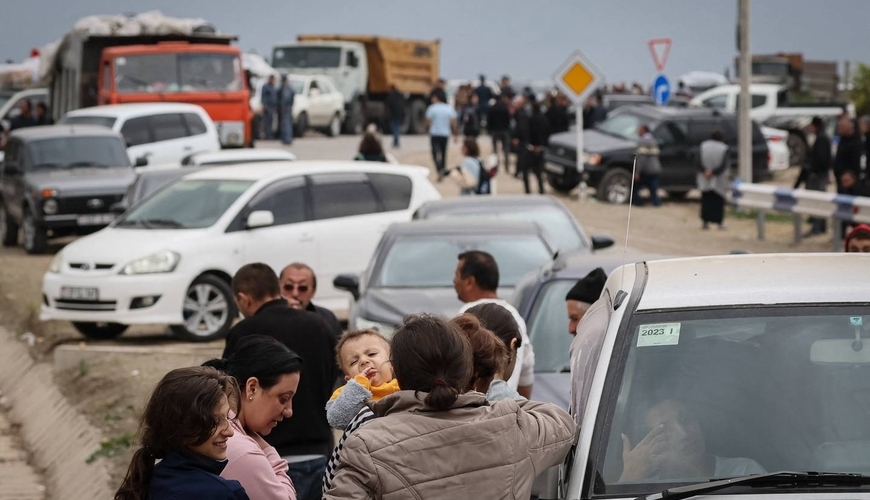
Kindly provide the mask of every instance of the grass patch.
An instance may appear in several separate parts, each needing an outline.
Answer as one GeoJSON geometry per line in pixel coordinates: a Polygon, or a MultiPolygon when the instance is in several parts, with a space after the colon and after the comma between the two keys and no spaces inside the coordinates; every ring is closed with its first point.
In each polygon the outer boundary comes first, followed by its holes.
{"type": "Polygon", "coordinates": [[[132,446],[135,438],[134,433],[129,432],[118,436],[116,436],[104,441],[100,445],[100,449],[92,454],[86,459],[86,463],[90,464],[100,458],[109,458],[114,457],[132,446]]]}
{"type": "MultiPolygon", "coordinates": [[[[759,212],[757,209],[740,209],[740,210],[729,207],[727,210],[727,217],[728,217],[740,220],[756,220],[759,212]]],[[[765,220],[768,222],[783,223],[792,223],[795,217],[791,214],[770,211],[766,211],[765,216],[765,220]]]]}

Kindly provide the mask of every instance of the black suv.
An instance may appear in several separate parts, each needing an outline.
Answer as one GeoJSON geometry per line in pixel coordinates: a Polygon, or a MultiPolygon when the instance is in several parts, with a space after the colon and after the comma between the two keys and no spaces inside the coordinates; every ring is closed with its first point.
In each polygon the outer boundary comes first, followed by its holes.
{"type": "MultiPolygon", "coordinates": [[[[736,116],[709,109],[643,106],[625,106],[611,112],[606,120],[595,127],[584,131],[585,170],[588,185],[597,189],[597,198],[614,203],[626,203],[630,193],[632,163],[638,141],[637,130],[642,123],[648,126],[660,145],[662,170],[661,186],[671,197],[681,197],[696,186],[697,163],[701,141],[709,139],[713,129],[720,129],[731,149],[733,164],[737,170],[737,125],[736,116]]],[[[552,135],[546,157],[546,173],[549,184],[558,191],[568,192],[581,183],[581,176],[576,167],[576,131],[552,135]]],[[[753,180],[758,181],[769,177],[767,144],[759,126],[753,122],[752,145],[753,180]]]]}
{"type": "Polygon", "coordinates": [[[10,135],[5,148],[5,155],[0,172],[0,237],[4,246],[17,246],[21,227],[25,251],[32,254],[45,252],[48,238],[91,233],[109,224],[115,217],[110,208],[121,200],[128,187],[135,179],[123,138],[118,134],[102,127],[77,125],[73,126],[58,125],[18,129],[10,135]]]}

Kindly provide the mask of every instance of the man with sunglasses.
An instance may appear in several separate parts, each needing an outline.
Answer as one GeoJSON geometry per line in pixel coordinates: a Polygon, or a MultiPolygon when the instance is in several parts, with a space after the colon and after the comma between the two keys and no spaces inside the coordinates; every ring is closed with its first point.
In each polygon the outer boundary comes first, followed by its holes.
{"type": "Polygon", "coordinates": [[[316,292],[317,278],[312,268],[304,263],[294,262],[285,267],[280,274],[280,279],[282,294],[291,307],[316,313],[322,317],[329,326],[336,339],[341,336],[342,330],[341,325],[333,312],[328,309],[313,304],[312,300],[316,292]]]}

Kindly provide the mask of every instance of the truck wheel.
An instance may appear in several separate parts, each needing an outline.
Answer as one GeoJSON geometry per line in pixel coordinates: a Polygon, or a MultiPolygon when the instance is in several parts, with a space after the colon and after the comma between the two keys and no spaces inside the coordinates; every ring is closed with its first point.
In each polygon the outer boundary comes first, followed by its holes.
{"type": "Polygon", "coordinates": [[[335,137],[341,134],[341,121],[337,112],[330,121],[327,129],[327,133],[329,137],[335,137]]]}
{"type": "Polygon", "coordinates": [[[40,254],[45,252],[47,245],[47,237],[46,230],[39,225],[31,211],[27,210],[24,215],[23,224],[24,248],[27,254],[40,254]]]}
{"type": "Polygon", "coordinates": [[[787,144],[789,148],[789,166],[803,165],[807,157],[808,146],[803,137],[795,133],[790,133],[787,140],[787,144]]]}
{"type": "Polygon", "coordinates": [[[216,276],[207,273],[196,278],[191,284],[186,292],[183,307],[183,317],[184,323],[180,325],[171,325],[172,332],[178,337],[191,342],[205,342],[225,337],[238,313],[231,288],[228,284],[216,276]]]}
{"type": "Polygon", "coordinates": [[[563,176],[547,173],[547,182],[555,191],[562,193],[569,193],[580,184],[579,176],[575,176],[575,178],[570,178],[563,176]]]}
{"type": "Polygon", "coordinates": [[[304,135],[308,127],[308,118],[306,112],[301,112],[297,120],[296,126],[294,128],[294,138],[302,138],[304,135]]]}
{"type": "Polygon", "coordinates": [[[0,237],[2,237],[2,242],[3,246],[10,247],[16,246],[18,242],[19,227],[17,223],[11,219],[11,218],[5,207],[5,204],[0,203],[0,237]]]}
{"type": "Polygon", "coordinates": [[[101,340],[111,339],[119,336],[127,330],[128,325],[116,323],[77,322],[73,322],[74,328],[84,336],[90,339],[101,340]]]}
{"type": "Polygon", "coordinates": [[[417,98],[410,103],[408,113],[409,117],[408,122],[408,134],[425,134],[425,114],[426,108],[424,102],[417,98]]]}
{"type": "Polygon", "coordinates": [[[345,134],[354,135],[360,135],[363,130],[363,112],[361,102],[356,98],[351,104],[344,122],[343,131],[345,134]]]}
{"type": "Polygon", "coordinates": [[[615,204],[622,204],[628,202],[631,194],[631,172],[624,168],[616,167],[610,169],[604,176],[599,183],[597,187],[597,198],[602,201],[606,201],[615,204]]]}

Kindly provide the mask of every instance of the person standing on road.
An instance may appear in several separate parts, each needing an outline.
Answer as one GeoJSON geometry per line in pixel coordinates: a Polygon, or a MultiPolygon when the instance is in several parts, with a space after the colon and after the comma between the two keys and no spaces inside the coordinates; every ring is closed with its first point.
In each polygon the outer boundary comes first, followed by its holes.
{"type": "Polygon", "coordinates": [[[508,75],[504,75],[500,81],[500,95],[512,100],[515,96],[515,92],[511,84],[510,78],[508,75]]]}
{"type": "Polygon", "coordinates": [[[278,103],[278,98],[277,91],[275,87],[275,75],[270,75],[267,81],[262,87],[261,96],[263,111],[263,121],[264,135],[266,140],[273,140],[275,137],[275,118],[277,113],[278,103]]]}
{"type": "Polygon", "coordinates": [[[718,128],[711,132],[711,138],[701,143],[700,148],[697,182],[698,187],[702,194],[701,199],[701,215],[703,229],[708,229],[710,223],[718,224],[720,229],[724,229],[724,208],[728,190],[730,186],[729,180],[731,169],[729,147],[724,141],[723,133],[718,128]]]}
{"type": "Polygon", "coordinates": [[[281,272],[279,279],[283,296],[291,307],[318,314],[324,319],[337,340],[341,335],[342,331],[340,323],[335,314],[330,310],[312,303],[316,292],[317,278],[313,269],[306,264],[299,262],[293,262],[285,267],[281,272]]]}
{"type": "Polygon", "coordinates": [[[482,127],[486,124],[488,130],[487,118],[490,107],[490,102],[494,96],[492,89],[487,85],[485,75],[481,74],[479,78],[479,85],[473,90],[478,99],[477,112],[478,121],[482,127]]]}
{"type": "Polygon", "coordinates": [[[220,475],[227,464],[227,442],[235,434],[229,421],[231,410],[239,408],[239,390],[235,380],[213,368],[203,367],[189,367],[171,370],[157,384],[144,410],[139,431],[141,446],[134,454],[122,484],[114,496],[114,500],[198,500],[204,498],[219,500],[249,500],[248,496],[239,481],[223,479],[220,475]]]}
{"type": "Polygon", "coordinates": [[[534,101],[531,106],[532,112],[529,124],[529,143],[528,162],[523,171],[523,180],[526,194],[531,194],[529,179],[529,174],[532,173],[537,179],[540,194],[545,194],[543,175],[544,165],[544,157],[548,144],[550,135],[548,122],[545,116],[541,111],[540,103],[534,101]]]}
{"type": "Polygon", "coordinates": [[[474,93],[469,93],[467,102],[462,106],[459,116],[459,123],[462,133],[465,138],[477,138],[481,132],[481,127],[478,112],[478,96],[474,93]]]}
{"type": "Polygon", "coordinates": [[[643,206],[644,202],[639,196],[639,190],[643,187],[647,187],[650,193],[650,197],[654,207],[661,207],[661,202],[658,192],[660,183],[661,167],[659,156],[660,152],[659,147],[657,142],[646,125],[641,125],[638,130],[638,135],[640,138],[636,151],[636,171],[633,197],[634,203],[638,206],[643,206]]]}
{"type": "MultiPolygon", "coordinates": [[[[811,149],[805,165],[794,187],[796,190],[803,181],[807,190],[825,192],[829,183],[832,155],[831,139],[826,134],[824,123],[820,116],[815,116],[808,128],[815,136],[815,140],[811,149]]],[[[810,236],[826,233],[827,223],[826,218],[810,217],[812,228],[805,236],[810,236]]]]}
{"type": "Polygon", "coordinates": [[[569,322],[568,329],[570,335],[576,335],[578,325],[593,303],[599,299],[607,280],[607,275],[603,269],[599,267],[589,273],[575,284],[567,294],[565,299],[569,322]]]}
{"type": "Polygon", "coordinates": [[[840,138],[833,164],[833,169],[838,187],[838,193],[844,194],[848,194],[852,189],[855,184],[852,179],[858,180],[861,169],[861,157],[863,153],[863,146],[861,138],[856,132],[854,122],[851,118],[845,117],[838,122],[837,128],[840,138]],[[845,179],[847,173],[851,174],[845,179]]]}
{"type": "Polygon", "coordinates": [[[246,318],[230,330],[222,357],[228,360],[235,353],[238,343],[243,337],[256,334],[275,338],[304,359],[304,374],[301,378],[295,400],[294,418],[279,423],[266,439],[289,464],[289,475],[301,500],[318,498],[320,482],[326,467],[327,458],[332,448],[332,433],[326,418],[325,405],[331,395],[339,371],[334,359],[335,337],[323,318],[316,314],[291,308],[281,295],[278,277],[268,265],[259,263],[245,265],[237,272],[232,281],[233,292],[240,311],[246,318]]]}
{"type": "Polygon", "coordinates": [[[399,91],[395,85],[391,85],[391,89],[386,100],[386,104],[390,122],[390,127],[393,139],[392,148],[400,148],[400,136],[406,117],[406,101],[404,95],[399,91]]]}
{"type": "Polygon", "coordinates": [[[259,335],[251,335],[241,340],[236,351],[229,359],[214,359],[202,365],[217,369],[234,378],[240,390],[240,407],[231,416],[230,422],[234,434],[227,440],[227,463],[220,477],[241,483],[248,495],[259,500],[297,500],[296,489],[287,473],[288,463],[262,437],[269,435],[278,423],[293,416],[292,400],[298,388],[303,359],[280,342],[270,337],[259,335]]]}
{"type": "Polygon", "coordinates": [[[506,95],[500,95],[493,106],[489,110],[487,121],[488,131],[491,137],[492,143],[492,151],[498,161],[499,151],[503,151],[504,159],[505,171],[509,172],[510,161],[511,139],[511,123],[510,100],[506,95]]]}
{"type": "Polygon", "coordinates": [[[292,144],[293,140],[293,109],[295,94],[292,88],[289,78],[285,75],[282,79],[282,86],[279,103],[280,105],[280,128],[281,142],[286,145],[292,144]]]}
{"type": "Polygon", "coordinates": [[[457,116],[455,112],[441,97],[437,92],[433,92],[432,97],[432,104],[426,109],[426,124],[430,138],[431,150],[437,173],[439,183],[447,173],[446,168],[447,160],[447,148],[450,136],[452,135],[456,136],[457,130],[456,120],[457,116]]]}
{"type": "Polygon", "coordinates": [[[534,373],[535,357],[533,348],[527,334],[525,321],[516,309],[508,302],[498,298],[497,291],[499,283],[499,273],[498,266],[494,258],[488,253],[481,251],[468,251],[458,255],[458,262],[453,282],[459,300],[465,303],[459,312],[464,313],[477,305],[491,303],[499,305],[511,313],[519,327],[522,339],[518,354],[519,361],[508,379],[508,384],[526,398],[530,398],[534,382],[534,373]]]}
{"type": "Polygon", "coordinates": [[[463,393],[473,376],[473,355],[469,343],[457,326],[428,315],[407,318],[392,339],[393,368],[401,390],[372,405],[376,417],[346,439],[341,454],[341,462],[331,487],[324,495],[326,500],[356,498],[529,498],[535,475],[561,462],[573,443],[575,425],[565,411],[552,404],[506,399],[490,404],[484,395],[475,392],[463,393]],[[496,439],[481,439],[486,436],[500,436],[496,439]]]}
{"type": "Polygon", "coordinates": [[[521,94],[513,100],[513,111],[514,127],[512,137],[512,144],[516,151],[517,157],[514,175],[516,178],[520,178],[521,174],[524,175],[529,163],[529,143],[531,132],[530,118],[528,113],[525,108],[527,102],[521,94]]]}
{"type": "Polygon", "coordinates": [[[437,96],[440,102],[445,103],[447,102],[446,86],[446,82],[443,78],[439,78],[435,83],[427,99],[428,104],[434,103],[433,98],[437,96]]]}
{"type": "Polygon", "coordinates": [[[570,130],[570,119],[568,111],[567,100],[563,94],[560,93],[554,96],[550,96],[550,103],[545,113],[551,134],[566,132],[570,130]]]}

